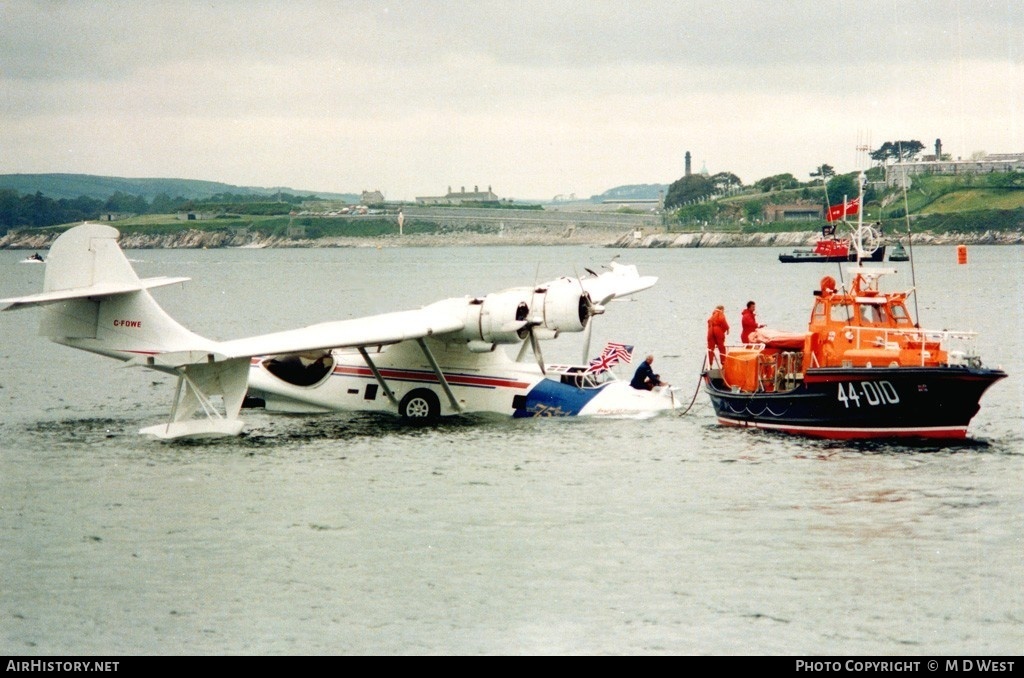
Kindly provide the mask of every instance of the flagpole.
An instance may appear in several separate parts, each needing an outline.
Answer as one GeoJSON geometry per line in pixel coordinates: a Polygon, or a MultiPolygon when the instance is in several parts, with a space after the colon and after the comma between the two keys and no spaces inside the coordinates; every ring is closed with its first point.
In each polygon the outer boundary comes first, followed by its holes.
{"type": "Polygon", "coordinates": [[[858,175],[859,193],[858,198],[858,215],[856,237],[855,245],[857,252],[857,264],[860,266],[863,249],[863,215],[864,209],[863,202],[864,186],[866,179],[864,172],[860,172],[858,175]]]}
{"type": "MultiPolygon", "coordinates": [[[[843,258],[843,261],[836,261],[839,275],[840,286],[846,287],[843,273],[843,267],[845,262],[848,261],[848,255],[843,258]]],[[[843,200],[842,219],[844,226],[849,226],[846,218],[848,207],[848,195],[844,193],[843,200]]]]}

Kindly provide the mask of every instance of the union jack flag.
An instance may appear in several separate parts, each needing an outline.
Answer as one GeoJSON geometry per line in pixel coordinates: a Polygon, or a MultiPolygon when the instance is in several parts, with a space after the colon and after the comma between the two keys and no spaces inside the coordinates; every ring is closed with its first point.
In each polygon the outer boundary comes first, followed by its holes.
{"type": "Polygon", "coordinates": [[[590,361],[588,368],[588,372],[602,372],[607,370],[620,361],[629,362],[634,346],[616,342],[608,342],[598,357],[590,361]]]}

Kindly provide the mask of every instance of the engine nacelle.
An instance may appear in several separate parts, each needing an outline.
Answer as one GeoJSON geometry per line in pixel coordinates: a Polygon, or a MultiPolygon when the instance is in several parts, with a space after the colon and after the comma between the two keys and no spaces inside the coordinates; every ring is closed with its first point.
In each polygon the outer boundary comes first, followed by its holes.
{"type": "Polygon", "coordinates": [[[496,347],[496,344],[490,342],[474,340],[469,340],[466,344],[466,348],[472,353],[489,353],[494,351],[496,347]]]}
{"type": "Polygon", "coordinates": [[[528,336],[528,320],[530,313],[529,303],[532,291],[529,287],[490,294],[481,298],[467,298],[462,301],[462,311],[465,315],[465,328],[451,336],[469,343],[472,350],[481,351],[483,346],[490,344],[511,344],[518,343],[528,336]]]}
{"type": "Polygon", "coordinates": [[[589,297],[576,281],[564,278],[536,288],[517,288],[490,294],[484,297],[469,297],[446,300],[432,305],[453,314],[464,314],[464,329],[449,335],[450,339],[466,342],[470,349],[479,352],[487,350],[487,345],[520,343],[528,337],[531,329],[539,340],[553,338],[562,332],[579,332],[584,329],[592,314],[600,311],[592,305],[589,297]]]}
{"type": "Polygon", "coordinates": [[[591,300],[576,280],[561,278],[542,288],[538,288],[534,291],[530,321],[556,335],[562,332],[579,332],[584,330],[590,318],[591,300]]]}

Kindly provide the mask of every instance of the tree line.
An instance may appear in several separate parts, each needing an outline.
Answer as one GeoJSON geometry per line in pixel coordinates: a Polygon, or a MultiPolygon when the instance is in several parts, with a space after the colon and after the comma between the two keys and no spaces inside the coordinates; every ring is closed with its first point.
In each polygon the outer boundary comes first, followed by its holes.
{"type": "MultiPolygon", "coordinates": [[[[266,215],[285,214],[304,201],[319,200],[315,195],[301,196],[280,192],[272,195],[221,193],[199,200],[160,193],[151,200],[118,191],[104,200],[83,196],[72,199],[51,199],[40,193],[20,195],[12,189],[0,189],[0,235],[13,228],[40,227],[101,218],[104,214],[170,214],[186,211],[266,215]]],[[[694,174],[682,177],[668,186],[663,205],[667,210],[678,210],[680,220],[706,221],[716,211],[709,205],[704,205],[710,198],[741,192],[765,194],[803,188],[800,198],[819,202],[827,208],[859,193],[855,172],[838,176],[831,165],[821,164],[809,172],[809,181],[802,181],[789,172],[758,179],[750,186],[745,186],[738,176],[730,172],[720,172],[714,175],[694,174]]],[[[891,162],[908,162],[917,159],[925,147],[919,140],[887,141],[868,155],[879,165],[868,172],[881,173],[881,166],[891,162]]],[[[768,198],[748,200],[745,217],[751,222],[758,219],[768,198]]]]}
{"type": "Polygon", "coordinates": [[[241,214],[285,214],[305,201],[320,199],[314,195],[302,196],[276,192],[273,196],[254,194],[219,193],[201,200],[178,196],[173,198],[165,193],[158,194],[149,202],[142,196],[116,192],[104,200],[82,196],[72,199],[52,199],[39,192],[33,194],[22,194],[10,189],[0,189],[0,235],[17,228],[40,227],[98,219],[107,214],[171,214],[187,211],[211,211],[241,214]]]}
{"type": "MultiPolygon", "coordinates": [[[[809,173],[810,181],[802,181],[790,173],[777,174],[759,179],[747,188],[733,172],[723,172],[713,175],[693,174],[680,178],[669,186],[665,198],[665,209],[673,209],[698,204],[715,196],[721,196],[747,189],[751,192],[762,193],[805,188],[825,188],[824,192],[809,191],[808,195],[815,193],[824,206],[840,204],[845,196],[851,197],[857,194],[855,174],[837,176],[833,166],[822,163],[809,173]]],[[[919,140],[902,140],[898,141],[887,141],[868,155],[880,166],[891,162],[909,162],[917,159],[925,148],[919,140]]]]}

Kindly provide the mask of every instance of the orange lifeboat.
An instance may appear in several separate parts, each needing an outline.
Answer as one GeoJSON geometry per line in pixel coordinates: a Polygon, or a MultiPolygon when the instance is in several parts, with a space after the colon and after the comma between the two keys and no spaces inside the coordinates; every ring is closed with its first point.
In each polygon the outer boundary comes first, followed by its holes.
{"type": "Polygon", "coordinates": [[[970,420],[978,410],[980,399],[989,386],[1008,376],[1001,370],[982,367],[981,359],[965,346],[953,348],[953,341],[970,342],[974,333],[924,330],[918,327],[907,308],[907,293],[882,291],[879,280],[895,270],[852,266],[849,289],[838,287],[834,278],[824,275],[815,291],[806,333],[787,333],[758,330],[743,347],[728,346],[721,369],[707,369],[702,376],[720,424],[731,426],[749,426],[835,439],[883,438],[955,439],[965,437],[970,420]]]}

